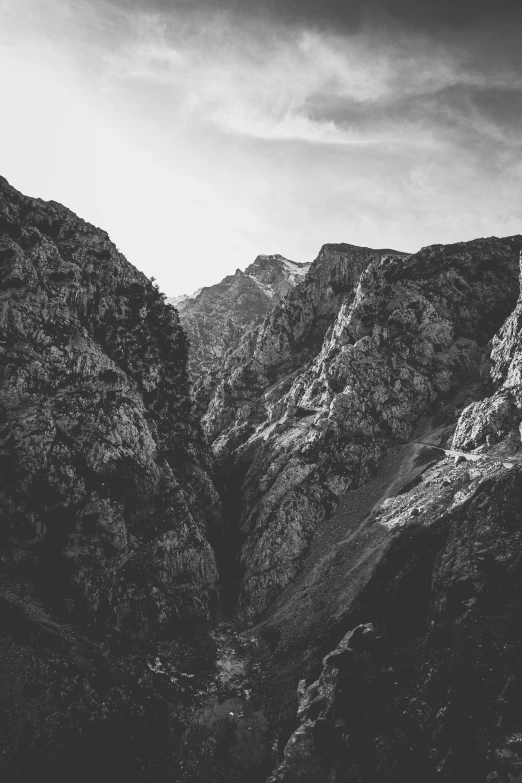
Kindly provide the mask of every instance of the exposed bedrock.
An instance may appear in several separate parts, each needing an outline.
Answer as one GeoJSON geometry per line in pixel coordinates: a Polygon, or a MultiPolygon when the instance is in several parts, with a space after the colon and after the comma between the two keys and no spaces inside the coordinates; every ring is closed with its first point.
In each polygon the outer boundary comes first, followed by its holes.
{"type": "Polygon", "coordinates": [[[425,248],[413,256],[399,256],[347,246],[326,246],[306,277],[267,317],[257,335],[247,335],[227,360],[225,375],[210,405],[204,423],[223,474],[241,488],[241,509],[237,525],[241,541],[240,566],[242,577],[237,614],[251,624],[299,572],[314,533],[328,519],[342,494],[370,480],[390,445],[408,440],[419,417],[439,400],[443,401],[464,378],[476,376],[486,345],[512,310],[517,296],[518,260],[522,237],[512,237],[425,248]]]}
{"type": "Polygon", "coordinates": [[[217,589],[217,569],[206,531],[219,527],[219,502],[208,473],[209,464],[199,426],[191,412],[186,366],[187,348],[176,310],[166,305],[156,288],[121,256],[104,231],[94,228],[60,205],[23,197],[2,180],[0,184],[1,212],[0,267],[2,278],[0,313],[2,363],[1,376],[1,512],[2,562],[6,568],[56,581],[70,590],[71,612],[85,612],[98,621],[132,629],[134,633],[173,632],[185,622],[207,622],[217,589]]]}
{"type": "Polygon", "coordinates": [[[420,420],[416,434],[429,442],[462,450],[470,456],[457,458],[414,444],[395,447],[368,486],[346,494],[323,536],[317,536],[301,576],[280,595],[258,631],[267,642],[267,690],[284,752],[270,783],[354,783],[436,781],[451,783],[519,780],[522,761],[522,614],[520,605],[522,522],[521,373],[522,369],[521,301],[486,349],[482,370],[490,386],[490,396],[464,407],[454,427],[448,426],[451,412],[447,405],[438,416],[420,420]],[[302,678],[293,704],[288,692],[297,685],[298,672],[302,678]]]}
{"type": "Polygon", "coordinates": [[[193,386],[193,394],[198,411],[205,412],[219,378],[219,373],[227,351],[234,347],[249,328],[254,328],[291,289],[304,278],[310,264],[293,262],[279,255],[260,255],[244,271],[236,270],[235,274],[227,276],[218,284],[203,288],[191,297],[183,297],[177,306],[179,310],[182,324],[190,341],[189,372],[193,386]]]}
{"type": "Polygon", "coordinates": [[[104,232],[84,222],[59,204],[24,197],[0,178],[0,658],[0,775],[3,780],[48,781],[162,780],[179,778],[177,752],[200,695],[214,676],[215,644],[207,632],[217,604],[218,572],[210,540],[220,534],[220,502],[210,476],[210,455],[189,398],[186,339],[177,315],[149,280],[125,260],[104,232]]]}
{"type": "Polygon", "coordinates": [[[211,440],[229,434],[231,424],[239,439],[244,440],[266,413],[258,398],[261,392],[279,380],[288,385],[290,371],[297,370],[316,355],[322,344],[326,332],[334,323],[341,305],[346,299],[353,298],[354,287],[362,270],[367,266],[372,255],[391,251],[380,251],[344,244],[324,245],[303,280],[270,312],[262,325],[245,333],[238,345],[232,347],[225,357],[221,373],[221,378],[204,420],[206,431],[211,440]]]}
{"type": "MultiPolygon", "coordinates": [[[[272,652],[277,681],[294,670],[309,678],[300,684],[296,729],[291,735],[273,781],[408,781],[517,780],[521,762],[522,694],[522,618],[519,599],[522,575],[520,556],[522,521],[519,502],[522,492],[520,438],[500,441],[478,464],[453,466],[446,458],[427,471],[414,489],[379,502],[347,544],[336,546],[309,583],[309,600],[317,603],[317,584],[323,576],[323,600],[344,585],[344,602],[334,597],[327,624],[317,611],[314,631],[325,636],[307,636],[317,660],[331,647],[321,666],[314,668],[314,653],[303,649],[299,632],[290,641],[281,623],[282,615],[296,605],[295,599],[286,606],[283,592],[277,615],[266,622],[265,636],[278,642],[272,652]],[[325,589],[324,582],[333,578],[334,553],[341,584],[325,589]]],[[[304,606],[292,622],[306,621],[304,606]]]]}

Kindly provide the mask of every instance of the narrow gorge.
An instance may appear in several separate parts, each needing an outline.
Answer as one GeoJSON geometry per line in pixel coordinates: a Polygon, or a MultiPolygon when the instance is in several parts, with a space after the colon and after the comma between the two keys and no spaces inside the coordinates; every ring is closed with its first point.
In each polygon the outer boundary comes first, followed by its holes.
{"type": "Polygon", "coordinates": [[[105,234],[58,203],[25,197],[0,178],[0,657],[0,770],[5,781],[84,783],[113,780],[197,783],[512,783],[522,780],[522,302],[520,291],[522,235],[426,247],[416,253],[326,243],[312,264],[298,264],[280,256],[259,256],[252,265],[172,306],[154,283],[129,263],[105,234]]]}

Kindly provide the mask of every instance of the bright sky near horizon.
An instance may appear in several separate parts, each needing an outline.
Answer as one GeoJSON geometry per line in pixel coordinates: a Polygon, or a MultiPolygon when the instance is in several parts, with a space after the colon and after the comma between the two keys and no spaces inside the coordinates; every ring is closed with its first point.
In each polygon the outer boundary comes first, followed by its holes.
{"type": "Polygon", "coordinates": [[[360,0],[199,0],[0,0],[0,88],[4,113],[0,125],[0,173],[25,194],[59,201],[87,220],[105,229],[131,262],[157,280],[167,295],[188,293],[247,266],[260,253],[279,253],[297,261],[312,261],[323,242],[341,242],[414,251],[426,244],[522,233],[522,63],[520,3],[478,0],[375,0],[371,3],[360,0]]]}

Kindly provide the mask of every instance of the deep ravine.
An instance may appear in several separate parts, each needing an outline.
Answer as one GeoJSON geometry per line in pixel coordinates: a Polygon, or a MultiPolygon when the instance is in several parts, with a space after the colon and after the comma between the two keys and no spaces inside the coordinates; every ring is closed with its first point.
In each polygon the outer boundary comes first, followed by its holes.
{"type": "MultiPolygon", "coordinates": [[[[56,203],[25,197],[0,179],[0,617],[0,767],[4,780],[75,783],[121,779],[151,783],[433,783],[519,781],[522,758],[522,520],[519,501],[522,494],[522,299],[517,304],[521,236],[428,247],[414,255],[343,245],[325,245],[308,271],[270,308],[256,329],[239,330],[214,377],[203,432],[190,397],[187,342],[177,314],[152,283],[125,260],[105,234],[56,203]],[[428,444],[461,450],[458,460],[428,444]]],[[[205,328],[212,328],[212,307],[205,314],[205,328]]]]}

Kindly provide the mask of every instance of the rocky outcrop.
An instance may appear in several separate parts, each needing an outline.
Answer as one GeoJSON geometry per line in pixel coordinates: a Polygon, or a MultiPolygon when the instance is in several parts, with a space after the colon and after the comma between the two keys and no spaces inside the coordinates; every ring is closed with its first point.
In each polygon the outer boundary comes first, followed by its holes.
{"type": "Polygon", "coordinates": [[[456,432],[454,441],[456,446],[468,449],[474,449],[485,445],[490,446],[509,437],[517,441],[522,415],[522,302],[520,298],[517,306],[498,333],[493,339],[483,362],[482,373],[488,386],[494,393],[489,397],[470,406],[463,414],[456,432]]]}
{"type": "MultiPolygon", "coordinates": [[[[281,396],[291,382],[293,370],[298,370],[318,353],[328,329],[332,327],[342,303],[352,298],[358,278],[374,254],[380,255],[391,251],[380,251],[344,244],[324,245],[310,269],[305,280],[286,296],[267,317],[261,328],[249,331],[227,355],[220,376],[220,381],[204,419],[206,432],[213,442],[222,434],[222,441],[227,442],[234,430],[234,440],[244,441],[266,414],[264,403],[258,413],[259,399],[263,392],[273,385],[275,399],[281,396]]],[[[215,450],[221,452],[222,446],[217,444],[215,450]]]]}
{"type": "Polygon", "coordinates": [[[326,521],[343,493],[369,480],[390,444],[408,439],[417,420],[436,400],[448,395],[459,377],[479,366],[481,350],[513,308],[521,237],[500,240],[494,238],[448,246],[435,246],[406,257],[344,246],[340,252],[326,247],[303,284],[292,292],[266,319],[256,338],[246,338],[226,362],[227,374],[214,396],[205,420],[207,431],[214,439],[214,450],[223,468],[240,485],[242,498],[239,528],[243,541],[240,558],[243,575],[237,611],[249,622],[256,618],[298,573],[314,532],[326,521]],[[304,363],[298,367],[286,361],[291,355],[304,363]],[[318,344],[321,333],[324,338],[315,355],[310,355],[318,344]]]}
{"type": "Polygon", "coordinates": [[[190,304],[190,302],[200,294],[203,289],[201,288],[190,295],[184,294],[173,297],[166,297],[166,302],[174,307],[178,310],[178,314],[182,310],[185,304],[186,303],[190,304]]]}
{"type": "Polygon", "coordinates": [[[210,477],[210,455],[190,400],[187,366],[187,342],[177,314],[151,282],[125,260],[105,234],[60,205],[23,196],[0,179],[0,592],[2,671],[0,699],[7,708],[0,746],[0,765],[6,780],[109,780],[122,774],[129,780],[155,780],[158,760],[165,759],[165,775],[175,776],[175,754],[200,693],[213,676],[215,645],[207,631],[217,605],[218,574],[211,540],[220,534],[220,501],[210,477]]]}
{"type": "Polygon", "coordinates": [[[379,555],[371,571],[355,589],[330,631],[330,640],[341,633],[341,642],[325,657],[319,673],[300,685],[298,714],[299,726],[286,744],[283,761],[271,781],[371,781],[384,779],[406,781],[517,780],[522,759],[520,739],[522,727],[520,653],[520,540],[522,521],[518,499],[522,490],[520,438],[507,438],[492,448],[483,449],[481,462],[454,466],[446,459],[424,473],[417,487],[379,503],[350,543],[361,552],[371,532],[381,540],[379,555]],[[356,627],[342,637],[342,628],[356,627]]]}
{"type": "Polygon", "coordinates": [[[53,580],[66,590],[71,613],[84,614],[93,620],[131,629],[134,634],[173,633],[186,622],[207,622],[217,593],[217,570],[206,532],[219,526],[219,502],[207,472],[208,462],[197,422],[192,416],[186,367],[187,344],[175,310],[165,304],[159,291],[118,252],[105,233],[86,223],[58,204],[23,197],[2,180],[0,185],[1,351],[1,533],[3,566],[33,579],[53,580]]]}
{"type": "Polygon", "coordinates": [[[190,343],[189,369],[193,385],[196,404],[200,410],[204,411],[215,387],[221,365],[228,349],[237,344],[247,329],[257,323],[304,277],[311,264],[293,262],[279,255],[260,255],[244,272],[237,269],[234,275],[227,276],[219,284],[201,289],[190,297],[179,297],[170,301],[179,309],[182,324],[187,333],[190,343]]]}

